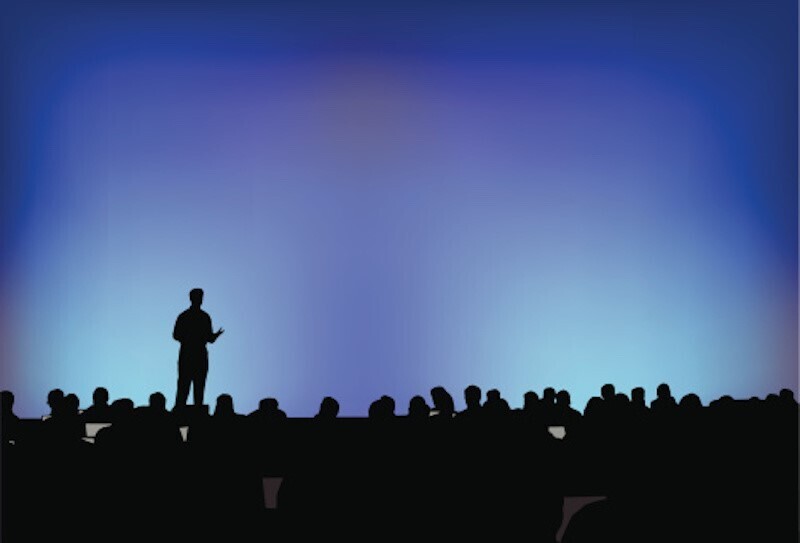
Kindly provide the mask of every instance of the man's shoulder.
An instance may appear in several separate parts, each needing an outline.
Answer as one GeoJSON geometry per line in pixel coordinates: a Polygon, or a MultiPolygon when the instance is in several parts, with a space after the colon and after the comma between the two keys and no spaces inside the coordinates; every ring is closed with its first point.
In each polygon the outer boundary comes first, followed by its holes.
{"type": "Polygon", "coordinates": [[[190,307],[185,310],[179,314],[178,318],[200,317],[205,318],[210,318],[208,313],[201,309],[195,309],[190,307]]]}

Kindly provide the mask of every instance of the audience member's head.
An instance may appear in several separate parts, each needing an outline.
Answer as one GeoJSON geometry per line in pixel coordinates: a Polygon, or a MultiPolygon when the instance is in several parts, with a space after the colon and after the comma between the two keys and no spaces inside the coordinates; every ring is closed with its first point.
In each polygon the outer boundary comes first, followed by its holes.
{"type": "Polygon", "coordinates": [[[257,409],[249,414],[248,417],[252,419],[264,422],[274,422],[288,418],[285,412],[279,408],[279,403],[277,399],[273,397],[265,397],[260,400],[257,409]]]}
{"type": "Polygon", "coordinates": [[[657,386],[657,399],[668,399],[672,398],[671,390],[668,384],[664,383],[657,386]]]}
{"type": "Polygon", "coordinates": [[[68,393],[70,394],[65,395],[62,401],[63,410],[63,414],[71,416],[79,414],[80,408],[80,401],[77,395],[73,393],[68,393]]]}
{"type": "Polygon", "coordinates": [[[135,412],[135,403],[129,398],[120,398],[113,401],[110,406],[112,419],[113,424],[130,420],[131,415],[135,412]]]}
{"type": "Polygon", "coordinates": [[[645,389],[642,387],[636,387],[631,390],[631,403],[638,407],[646,407],[645,398],[645,389]]]}
{"type": "Polygon", "coordinates": [[[610,383],[606,383],[601,388],[601,396],[603,400],[610,402],[615,399],[616,394],[616,390],[614,385],[610,383]]]}
{"type": "Polygon", "coordinates": [[[368,412],[368,418],[377,419],[387,419],[395,416],[395,402],[393,398],[387,395],[383,395],[379,399],[374,401],[370,406],[368,412]]]}
{"type": "Polygon", "coordinates": [[[679,403],[679,407],[684,410],[695,410],[702,407],[702,402],[697,394],[692,393],[688,393],[682,397],[679,403]]]}
{"type": "Polygon", "coordinates": [[[556,405],[563,407],[570,407],[571,403],[571,398],[569,392],[566,390],[560,390],[556,396],[556,405]]]}
{"type": "Polygon", "coordinates": [[[335,419],[338,415],[340,408],[339,402],[334,398],[330,396],[325,396],[322,400],[316,418],[323,419],[335,419]]]}
{"type": "Polygon", "coordinates": [[[468,386],[464,390],[464,396],[465,402],[467,409],[472,409],[481,407],[482,392],[479,386],[473,384],[468,386]]]}
{"type": "Polygon", "coordinates": [[[525,392],[523,396],[523,409],[527,411],[537,409],[539,401],[539,395],[534,391],[530,390],[525,392]]]}
{"type": "Polygon", "coordinates": [[[278,401],[274,398],[262,398],[259,403],[259,409],[266,412],[274,411],[278,406],[278,401]]]}
{"type": "Polygon", "coordinates": [[[232,395],[224,393],[217,396],[213,416],[218,417],[231,417],[236,415],[232,395]]]}
{"type": "Polygon", "coordinates": [[[149,401],[148,405],[153,411],[162,412],[166,411],[167,400],[163,393],[159,392],[153,392],[149,397],[149,401]]]}
{"type": "Polygon", "coordinates": [[[50,415],[52,416],[58,414],[62,407],[62,403],[65,395],[62,389],[58,388],[53,388],[55,389],[50,390],[47,396],[47,403],[50,409],[50,415]]]}
{"type": "Polygon", "coordinates": [[[107,406],[110,399],[109,392],[106,388],[102,387],[97,387],[93,392],[92,399],[93,397],[93,405],[98,406],[107,406]]]}
{"type": "Polygon", "coordinates": [[[0,391],[0,409],[4,415],[9,415],[13,414],[13,408],[15,399],[13,393],[9,390],[0,391]]]}
{"type": "Polygon", "coordinates": [[[429,417],[431,408],[427,403],[424,397],[420,395],[415,395],[409,400],[408,415],[409,418],[424,419],[429,417]]]}
{"type": "Polygon", "coordinates": [[[797,401],[796,401],[794,392],[788,388],[784,388],[779,391],[779,397],[781,401],[789,405],[797,405],[797,401]]]}
{"type": "Polygon", "coordinates": [[[453,398],[445,388],[441,386],[436,386],[431,389],[430,393],[433,405],[431,410],[437,412],[434,414],[441,416],[449,417],[453,415],[455,411],[453,398]]]}

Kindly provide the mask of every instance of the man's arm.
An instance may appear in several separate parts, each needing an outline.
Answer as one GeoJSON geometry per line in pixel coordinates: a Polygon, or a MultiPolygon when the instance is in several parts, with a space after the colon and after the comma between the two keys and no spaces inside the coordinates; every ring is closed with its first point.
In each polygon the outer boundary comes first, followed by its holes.
{"type": "Polygon", "coordinates": [[[224,333],[224,329],[220,328],[217,332],[212,333],[211,338],[209,341],[210,343],[214,343],[218,337],[224,333]]]}
{"type": "Polygon", "coordinates": [[[217,332],[213,332],[213,329],[210,317],[208,319],[208,343],[214,343],[217,339],[224,331],[221,327],[217,332]]]}
{"type": "Polygon", "coordinates": [[[184,336],[182,323],[180,315],[176,320],[173,332],[173,339],[177,341],[182,342],[183,336],[184,336]]]}

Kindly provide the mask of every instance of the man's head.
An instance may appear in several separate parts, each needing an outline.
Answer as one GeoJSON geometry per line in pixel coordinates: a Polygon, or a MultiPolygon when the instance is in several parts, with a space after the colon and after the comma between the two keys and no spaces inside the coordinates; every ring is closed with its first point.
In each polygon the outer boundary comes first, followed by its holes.
{"type": "Polygon", "coordinates": [[[671,397],[671,390],[668,384],[664,383],[657,386],[657,397],[663,399],[667,399],[671,397]]]}
{"type": "Polygon", "coordinates": [[[47,397],[47,403],[51,410],[51,415],[60,408],[65,395],[65,393],[60,388],[56,388],[49,391],[47,397]]]}
{"type": "Polygon", "coordinates": [[[645,405],[645,389],[642,387],[634,387],[631,392],[631,398],[632,402],[638,405],[645,405]]]}
{"type": "Polygon", "coordinates": [[[203,299],[203,290],[199,288],[195,288],[190,291],[189,295],[192,306],[198,307],[202,305],[203,299]]]}
{"type": "Polygon", "coordinates": [[[468,407],[480,407],[482,392],[480,388],[476,385],[470,385],[465,388],[464,393],[465,402],[468,407]]]}
{"type": "Polygon", "coordinates": [[[160,411],[166,411],[166,397],[160,392],[153,392],[149,397],[149,406],[154,409],[160,411]]]}
{"type": "Polygon", "coordinates": [[[108,404],[109,398],[109,393],[107,389],[103,387],[96,387],[93,393],[93,403],[96,405],[102,405],[104,406],[108,404]]]}
{"type": "Polygon", "coordinates": [[[606,383],[601,388],[601,396],[604,400],[609,401],[614,400],[616,393],[615,386],[610,383],[606,383]]]}

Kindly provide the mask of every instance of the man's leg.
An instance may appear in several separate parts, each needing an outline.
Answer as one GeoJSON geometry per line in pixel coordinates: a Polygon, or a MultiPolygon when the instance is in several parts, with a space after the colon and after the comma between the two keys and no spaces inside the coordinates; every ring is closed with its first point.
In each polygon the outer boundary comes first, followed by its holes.
{"type": "Polygon", "coordinates": [[[193,396],[195,405],[203,405],[205,385],[208,371],[208,365],[207,360],[199,364],[195,371],[193,382],[193,396]]]}
{"type": "Polygon", "coordinates": [[[175,407],[185,407],[187,402],[191,380],[191,375],[187,368],[188,364],[184,360],[179,360],[178,367],[178,376],[176,398],[175,407]]]}

